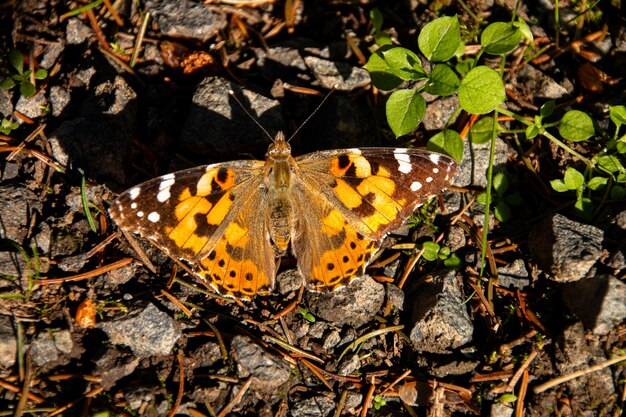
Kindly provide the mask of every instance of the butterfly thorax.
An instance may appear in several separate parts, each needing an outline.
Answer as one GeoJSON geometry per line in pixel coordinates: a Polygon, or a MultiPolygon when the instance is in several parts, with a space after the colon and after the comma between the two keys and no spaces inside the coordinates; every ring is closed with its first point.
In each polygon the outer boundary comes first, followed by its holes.
{"type": "Polygon", "coordinates": [[[294,181],[294,176],[297,172],[297,166],[291,154],[291,149],[282,132],[278,132],[266,155],[265,174],[265,182],[268,203],[266,213],[266,222],[269,234],[279,254],[284,253],[289,245],[291,234],[295,220],[294,208],[292,198],[292,189],[294,181]]]}

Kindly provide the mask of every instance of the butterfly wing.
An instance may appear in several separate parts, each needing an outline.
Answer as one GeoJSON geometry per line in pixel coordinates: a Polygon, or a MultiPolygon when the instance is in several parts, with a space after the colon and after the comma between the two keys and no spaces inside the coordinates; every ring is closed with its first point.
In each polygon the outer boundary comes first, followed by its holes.
{"type": "Polygon", "coordinates": [[[234,295],[240,292],[239,288],[262,289],[273,284],[275,265],[266,259],[266,254],[273,254],[268,238],[262,232],[262,222],[258,227],[251,223],[258,217],[253,210],[261,210],[263,194],[259,191],[263,181],[263,161],[236,161],[188,169],[153,179],[130,189],[119,196],[112,204],[109,212],[120,228],[138,234],[154,243],[172,257],[186,261],[194,265],[196,275],[206,280],[220,291],[234,295]],[[232,258],[232,264],[225,269],[221,268],[220,260],[232,258]],[[239,271],[235,278],[221,273],[234,270],[239,271]],[[251,284],[240,285],[239,280],[247,277],[251,284]],[[251,262],[256,268],[248,267],[251,262]],[[235,258],[230,252],[234,249],[235,258]],[[238,260],[242,265],[236,266],[238,260]]]}
{"type": "Polygon", "coordinates": [[[296,193],[297,223],[293,238],[293,247],[301,273],[308,281],[309,287],[315,290],[333,290],[348,283],[354,278],[360,275],[384,235],[401,225],[404,221],[417,207],[449,185],[458,170],[457,162],[447,156],[421,150],[386,148],[360,148],[362,149],[328,151],[312,153],[295,159],[299,169],[296,193]]]}

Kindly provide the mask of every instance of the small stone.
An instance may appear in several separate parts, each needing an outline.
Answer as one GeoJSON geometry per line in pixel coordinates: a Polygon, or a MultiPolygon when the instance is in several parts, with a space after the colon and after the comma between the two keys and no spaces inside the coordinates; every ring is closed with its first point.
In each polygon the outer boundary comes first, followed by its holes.
{"type": "Polygon", "coordinates": [[[15,108],[17,111],[23,114],[32,119],[40,118],[46,115],[46,109],[48,106],[48,101],[45,94],[44,90],[38,92],[34,95],[30,97],[26,97],[22,95],[19,98],[15,108]]]}
{"type": "Polygon", "coordinates": [[[292,417],[328,417],[332,415],[332,411],[337,407],[334,401],[328,397],[319,395],[307,398],[303,398],[299,395],[294,395],[290,400],[289,412],[292,417]]]}
{"type": "Polygon", "coordinates": [[[0,318],[0,368],[8,369],[14,365],[16,361],[17,349],[17,341],[15,332],[12,325],[12,320],[7,316],[2,315],[0,318]]]}
{"type": "Polygon", "coordinates": [[[571,83],[567,82],[566,88],[563,83],[559,83],[539,70],[530,65],[523,65],[519,70],[514,73],[514,78],[508,86],[515,86],[518,88],[523,87],[523,94],[533,98],[550,99],[557,100],[569,95],[574,91],[571,83]]]}
{"type": "Polygon", "coordinates": [[[297,269],[290,269],[281,272],[276,276],[277,289],[280,294],[285,295],[294,292],[299,291],[304,284],[304,280],[302,276],[297,269]]]}
{"type": "Polygon", "coordinates": [[[348,324],[355,327],[359,327],[369,322],[380,310],[383,304],[385,294],[383,285],[374,281],[371,277],[364,275],[363,277],[353,280],[349,285],[340,288],[335,291],[326,293],[312,292],[306,291],[305,296],[306,304],[314,315],[332,323],[343,325],[348,324]]]}
{"type": "Polygon", "coordinates": [[[339,91],[351,91],[355,89],[369,85],[372,82],[368,72],[362,68],[354,67],[347,63],[338,61],[336,62],[312,56],[308,56],[304,58],[306,64],[311,70],[322,87],[329,90],[334,88],[339,91]]]}
{"type": "Polygon", "coordinates": [[[531,229],[528,240],[529,247],[542,268],[549,273],[548,279],[558,282],[570,282],[579,280],[585,276],[601,255],[603,236],[603,231],[596,227],[572,221],[560,214],[555,214],[545,219],[531,229]]]}
{"type": "Polygon", "coordinates": [[[443,271],[431,274],[432,282],[428,287],[421,286],[411,299],[412,305],[412,318],[415,323],[409,336],[416,350],[442,354],[449,353],[472,340],[473,326],[467,310],[461,288],[456,278],[456,271],[443,271]]]}
{"type": "Polygon", "coordinates": [[[337,370],[337,374],[342,376],[346,376],[354,372],[360,368],[361,365],[358,354],[349,354],[344,356],[338,366],[337,370]]]}
{"type": "Polygon", "coordinates": [[[30,350],[33,362],[41,367],[51,364],[59,360],[65,354],[70,354],[74,346],[69,330],[60,330],[50,330],[39,334],[31,343],[30,350]]]}
{"type": "Polygon", "coordinates": [[[341,339],[341,337],[339,333],[336,329],[332,329],[324,336],[323,341],[323,348],[328,352],[329,352],[340,343],[341,339]]]}
{"type": "Polygon", "coordinates": [[[197,39],[203,43],[212,37],[225,27],[227,22],[225,16],[202,4],[196,3],[186,0],[179,0],[174,2],[165,0],[147,0],[145,4],[158,23],[161,33],[166,36],[197,39]]]}
{"type": "Polygon", "coordinates": [[[431,362],[428,366],[428,373],[436,378],[443,378],[454,375],[464,375],[473,373],[476,368],[480,363],[479,361],[460,361],[454,360],[448,363],[444,363],[441,361],[437,361],[431,362]]]}
{"type": "Polygon", "coordinates": [[[265,351],[262,347],[255,343],[248,336],[235,336],[232,341],[231,346],[231,354],[237,365],[237,374],[239,378],[244,379],[253,376],[252,386],[257,390],[262,391],[271,391],[276,389],[289,380],[291,374],[291,370],[289,366],[281,357],[265,351]]]}
{"type": "Polygon", "coordinates": [[[182,335],[175,320],[166,313],[161,311],[154,304],[150,303],[147,306],[118,320],[102,322],[96,326],[102,330],[108,335],[111,342],[117,345],[124,345],[130,348],[134,354],[140,357],[145,357],[157,355],[166,355],[170,354],[176,342],[182,335]]]}
{"type": "Polygon", "coordinates": [[[490,411],[490,417],[510,417],[513,415],[514,409],[511,405],[504,403],[499,402],[491,404],[490,411]]]}
{"type": "Polygon", "coordinates": [[[58,118],[62,115],[63,111],[67,108],[70,103],[70,94],[68,90],[59,86],[51,86],[49,96],[51,111],[51,115],[58,118]]]}
{"type": "Polygon", "coordinates": [[[13,240],[19,244],[23,244],[25,239],[28,234],[30,221],[38,217],[37,213],[41,213],[42,207],[42,202],[38,196],[24,186],[4,184],[0,186],[0,238],[13,240]]]}
{"type": "Polygon", "coordinates": [[[626,319],[626,284],[613,276],[607,275],[600,275],[592,278],[584,279],[565,285],[562,290],[562,295],[564,302],[570,311],[576,315],[585,325],[589,329],[596,335],[606,335],[616,326],[626,319]]]}
{"type": "Polygon", "coordinates": [[[522,289],[530,285],[529,273],[523,260],[521,259],[516,259],[503,267],[498,268],[498,285],[503,288],[522,289]]]}
{"type": "Polygon", "coordinates": [[[393,284],[389,283],[385,283],[385,287],[387,299],[391,304],[394,309],[399,311],[403,311],[404,307],[405,300],[405,296],[404,291],[393,284]]]}
{"type": "Polygon", "coordinates": [[[79,45],[85,42],[89,42],[91,40],[95,38],[92,30],[79,19],[77,18],[72,18],[68,20],[66,28],[66,34],[65,36],[67,45],[79,45]]]}
{"type": "Polygon", "coordinates": [[[115,349],[106,349],[103,355],[95,361],[96,370],[93,372],[101,378],[100,384],[106,392],[113,387],[121,379],[133,373],[140,363],[140,359],[127,352],[125,353],[115,349]]]}
{"type": "Polygon", "coordinates": [[[0,116],[8,118],[13,114],[13,106],[10,92],[0,87],[0,116]]]}
{"type": "Polygon", "coordinates": [[[424,129],[429,132],[438,132],[455,122],[459,115],[453,119],[449,119],[459,107],[458,97],[454,95],[448,97],[438,98],[431,102],[426,107],[426,111],[422,121],[424,129]]]}
{"type": "MultiPolygon", "coordinates": [[[[490,160],[490,143],[480,144],[475,144],[468,140],[464,141],[464,156],[460,165],[460,169],[459,173],[455,178],[453,184],[462,187],[473,186],[483,188],[487,187],[487,172],[490,160]]],[[[494,174],[503,171],[508,158],[508,145],[502,140],[496,137],[496,145],[494,159],[494,174]]]]}

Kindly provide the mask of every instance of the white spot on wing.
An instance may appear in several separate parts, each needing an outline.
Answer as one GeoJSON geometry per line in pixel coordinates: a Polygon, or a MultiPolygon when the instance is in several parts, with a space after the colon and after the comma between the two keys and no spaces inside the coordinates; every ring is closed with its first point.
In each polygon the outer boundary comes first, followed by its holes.
{"type": "Polygon", "coordinates": [[[141,218],[142,217],[144,216],[144,212],[143,211],[139,211],[138,213],[137,211],[137,217],[141,218]]]}
{"type": "Polygon", "coordinates": [[[159,202],[163,202],[167,201],[170,197],[170,189],[168,188],[166,188],[162,190],[157,194],[157,199],[159,202]]]}
{"type": "Polygon", "coordinates": [[[415,192],[422,188],[422,186],[421,182],[417,181],[416,181],[411,184],[410,189],[415,192]]]}
{"type": "Polygon", "coordinates": [[[429,155],[429,158],[433,163],[438,164],[440,159],[440,155],[435,153],[433,153],[429,155]]]}
{"type": "Polygon", "coordinates": [[[159,185],[159,190],[169,189],[171,186],[172,185],[174,184],[175,180],[176,179],[172,178],[165,179],[165,176],[164,179],[159,185]]]}
{"type": "Polygon", "coordinates": [[[131,200],[135,200],[139,195],[141,190],[139,187],[135,187],[129,191],[129,195],[131,199],[131,200]]]}
{"type": "Polygon", "coordinates": [[[156,212],[151,212],[148,216],[148,220],[154,223],[158,222],[160,219],[160,215],[156,212]]]}
{"type": "Polygon", "coordinates": [[[412,170],[412,166],[410,162],[410,156],[406,153],[406,149],[396,149],[394,152],[394,156],[398,162],[398,170],[404,174],[408,174],[412,170]]]}
{"type": "Polygon", "coordinates": [[[352,154],[354,154],[361,155],[362,153],[360,149],[358,148],[351,148],[346,150],[352,154]]]}
{"type": "Polygon", "coordinates": [[[429,183],[433,181],[433,178],[431,177],[427,177],[426,179],[426,183],[427,182],[429,183]]]}
{"type": "Polygon", "coordinates": [[[136,209],[137,207],[137,203],[133,202],[130,207],[132,208],[130,209],[136,209]]]}
{"type": "Polygon", "coordinates": [[[435,167],[432,171],[433,171],[433,173],[437,174],[439,171],[439,169],[435,167]]]}

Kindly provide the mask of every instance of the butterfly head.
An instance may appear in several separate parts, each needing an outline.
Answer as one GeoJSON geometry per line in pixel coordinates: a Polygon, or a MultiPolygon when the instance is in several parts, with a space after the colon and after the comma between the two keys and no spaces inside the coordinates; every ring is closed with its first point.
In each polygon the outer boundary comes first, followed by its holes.
{"type": "Polygon", "coordinates": [[[285,138],[283,132],[279,131],[276,135],[272,143],[269,147],[266,156],[267,158],[276,160],[287,159],[291,156],[291,147],[285,138]]]}

